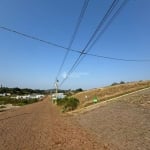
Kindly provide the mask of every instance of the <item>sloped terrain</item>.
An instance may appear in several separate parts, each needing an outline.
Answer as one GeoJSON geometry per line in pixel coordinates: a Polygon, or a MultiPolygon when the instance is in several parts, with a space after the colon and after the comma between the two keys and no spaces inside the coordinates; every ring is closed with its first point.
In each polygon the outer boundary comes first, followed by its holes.
{"type": "Polygon", "coordinates": [[[89,90],[82,92],[78,93],[72,96],[80,100],[80,108],[83,107],[93,104],[93,101],[92,101],[94,97],[97,97],[99,101],[102,101],[112,98],[129,93],[142,89],[149,87],[150,87],[150,81],[144,81],[140,82],[134,82],[123,84],[113,86],[103,87],[105,88],[100,88],[89,90]]]}
{"type": "Polygon", "coordinates": [[[149,150],[150,148],[150,89],[149,89],[138,92],[115,100],[110,102],[105,105],[99,106],[99,108],[94,109],[91,111],[76,115],[75,117],[78,121],[78,123],[88,130],[90,133],[94,133],[99,139],[106,149],[113,150],[149,150]]]}

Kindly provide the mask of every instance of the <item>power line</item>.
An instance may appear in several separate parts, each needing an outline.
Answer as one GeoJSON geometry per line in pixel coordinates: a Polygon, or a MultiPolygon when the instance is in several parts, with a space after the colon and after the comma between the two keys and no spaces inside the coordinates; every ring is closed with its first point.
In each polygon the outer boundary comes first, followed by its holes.
{"type": "MultiPolygon", "coordinates": [[[[93,46],[102,35],[111,23],[113,21],[114,17],[118,16],[116,15],[115,15],[111,18],[110,22],[109,20],[107,24],[98,35],[89,48],[88,47],[90,44],[89,42],[87,46],[85,46],[85,49],[88,48],[87,52],[83,54],[85,54],[85,55],[83,55],[74,68],[74,71],[76,69],[78,65],[79,65],[86,55],[87,53],[88,56],[88,53],[93,46]]],[[[106,20],[112,12],[113,10],[119,2],[118,0],[117,1],[113,1],[112,6],[111,4],[110,8],[105,15],[99,25],[99,29],[102,27],[106,20]]],[[[100,56],[93,54],[95,55],[91,54],[89,55],[93,56],[101,58],[100,57],[100,56]]],[[[119,14],[120,9],[117,11],[119,14]]],[[[99,31],[98,29],[97,32],[99,31]]],[[[104,57],[105,59],[105,56],[104,57]]]]}
{"type": "Polygon", "coordinates": [[[75,38],[78,31],[79,27],[81,23],[85,13],[88,6],[89,0],[85,0],[84,2],[79,16],[78,19],[75,29],[72,35],[71,39],[69,43],[69,45],[66,52],[62,62],[59,69],[57,74],[56,79],[56,81],[63,67],[69,53],[71,49],[71,47],[75,38]]]}
{"type": "MultiPolygon", "coordinates": [[[[87,52],[83,52],[83,55],[86,55],[99,58],[110,59],[124,61],[128,61],[143,62],[149,62],[150,60],[148,59],[129,59],[115,58],[101,55],[89,53],[87,52]]],[[[26,37],[26,34],[19,32],[15,30],[10,29],[5,27],[0,26],[0,28],[8,31],[12,32],[12,31],[18,34],[18,33],[24,36],[25,35],[26,37]]],[[[78,50],[75,50],[71,49],[71,51],[81,54],[82,52],[78,50]]],[[[47,43],[52,43],[44,40],[42,40],[40,39],[40,43],[42,41],[43,42],[44,41],[44,43],[49,44],[47,43]]],[[[69,48],[65,47],[64,47],[60,45],[58,46],[63,49],[67,49],[66,50],[69,48]]],[[[59,44],[55,44],[55,42],[54,45],[52,44],[49,45],[57,46],[59,44]]],[[[28,35],[28,39],[29,38],[33,36],[28,35]]],[[[35,38],[37,39],[36,40],[40,38],[36,38],[35,36],[33,40],[35,40],[35,38]]]]}
{"type": "Polygon", "coordinates": [[[63,83],[67,80],[69,76],[73,71],[76,65],[80,59],[80,57],[81,57],[83,53],[82,52],[75,62],[69,71],[66,76],[61,83],[60,85],[61,87],[63,83]]]}
{"type": "Polygon", "coordinates": [[[111,60],[122,61],[135,62],[150,62],[150,59],[127,59],[121,58],[111,57],[100,55],[93,54],[87,53],[85,53],[85,55],[94,56],[95,57],[107,59],[111,60]]]}
{"type": "Polygon", "coordinates": [[[114,8],[115,8],[119,1],[120,0],[114,0],[111,5],[102,19],[98,25],[96,29],[87,43],[83,50],[84,51],[85,51],[95,37],[98,32],[99,32],[100,28],[102,28],[103,25],[109,16],[112,12],[114,8]]]}
{"type": "MultiPolygon", "coordinates": [[[[89,53],[83,53],[83,55],[86,55],[96,57],[101,59],[105,59],[118,61],[131,62],[150,62],[150,59],[126,59],[122,58],[110,57],[102,55],[98,55],[89,53]]],[[[71,71],[70,69],[70,73],[72,73],[73,69],[74,71],[74,66],[76,68],[78,64],[79,66],[79,63],[82,61],[78,61],[82,59],[78,58],[74,64],[72,68],[73,68],[71,71]],[[77,64],[76,66],[76,62],[77,64]]],[[[66,81],[70,74],[68,75],[67,75],[65,79],[61,82],[60,86],[62,86],[62,84],[66,81]]]]}
{"type": "MultiPolygon", "coordinates": [[[[52,42],[44,40],[34,36],[20,32],[10,28],[2,26],[0,26],[0,29],[2,29],[9,32],[15,33],[15,34],[23,36],[27,38],[41,42],[46,44],[54,46],[59,48],[64,49],[68,51],[69,51],[69,49],[66,47],[52,42]]],[[[80,53],[80,51],[71,49],[70,50],[71,51],[75,52],[80,53]]]]}
{"type": "Polygon", "coordinates": [[[121,11],[129,1],[130,0],[124,0],[120,6],[112,16],[104,27],[98,35],[97,37],[93,42],[88,49],[87,53],[90,51],[95,44],[101,37],[104,33],[114,20],[120,13],[121,11]]]}
{"type": "Polygon", "coordinates": [[[79,65],[81,56],[83,55],[89,45],[95,37],[98,32],[106,20],[112,12],[116,5],[118,4],[119,0],[113,0],[113,1],[106,13],[102,19],[99,23],[97,27],[89,40],[84,48],[81,52],[81,53],[74,63],[69,71],[66,76],[66,78],[64,78],[60,85],[61,87],[63,83],[67,80],[69,76],[75,69],[78,65],[79,65]]]}
{"type": "MultiPolygon", "coordinates": [[[[121,11],[127,3],[129,0],[124,0],[122,4],[120,6],[112,16],[110,19],[99,34],[98,35],[91,45],[90,46],[85,54],[86,54],[88,55],[90,53],[87,53],[91,50],[94,45],[100,38],[111,24],[115,18],[119,15],[121,11]]],[[[110,59],[124,61],[130,61],[143,62],[147,62],[147,60],[138,60],[132,59],[132,60],[117,58],[113,58],[105,56],[100,56],[93,54],[95,55],[91,54],[89,55],[93,56],[101,58],[110,59]]],[[[86,55],[84,55],[79,61],[75,67],[76,70],[77,67],[86,56],[86,55]]]]}
{"type": "MultiPolygon", "coordinates": [[[[60,86],[62,86],[63,83],[67,80],[69,76],[75,69],[86,55],[92,56],[100,58],[113,60],[120,61],[136,62],[150,62],[150,59],[128,59],[118,58],[105,56],[99,55],[88,53],[92,47],[102,35],[108,27],[119,14],[120,12],[126,4],[128,1],[129,0],[124,0],[124,1],[114,14],[103,29],[99,34],[96,39],[90,47],[87,52],[83,52],[86,50],[84,48],[81,53],[77,59],[68,73],[65,79],[61,82],[60,86]],[[84,56],[81,59],[81,57],[83,54],[84,56]]],[[[86,48],[88,47],[87,45],[86,48]]]]}

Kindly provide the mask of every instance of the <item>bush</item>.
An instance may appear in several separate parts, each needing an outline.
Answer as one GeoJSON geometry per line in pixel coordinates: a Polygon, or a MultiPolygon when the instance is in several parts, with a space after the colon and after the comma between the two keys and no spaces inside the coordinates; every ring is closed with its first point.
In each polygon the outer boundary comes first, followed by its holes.
{"type": "Polygon", "coordinates": [[[76,109],[79,103],[79,100],[75,98],[69,98],[66,102],[64,106],[64,108],[67,112],[68,111],[76,109]]]}
{"type": "Polygon", "coordinates": [[[110,85],[113,86],[121,84],[125,84],[125,82],[124,81],[120,81],[120,83],[115,82],[110,85]]]}
{"type": "Polygon", "coordinates": [[[65,99],[57,100],[57,105],[62,106],[63,112],[68,111],[69,111],[73,110],[77,108],[79,104],[79,100],[75,98],[63,98],[65,99]]]}
{"type": "Polygon", "coordinates": [[[77,89],[76,88],[75,92],[82,92],[84,90],[81,88],[77,89]]]}
{"type": "Polygon", "coordinates": [[[123,81],[121,81],[120,84],[125,84],[125,82],[123,81]]]}
{"type": "Polygon", "coordinates": [[[113,86],[118,85],[119,84],[115,82],[110,85],[113,86]]]}
{"type": "Polygon", "coordinates": [[[64,99],[57,99],[57,105],[61,106],[65,105],[65,104],[68,99],[66,98],[62,98],[64,99]]]}
{"type": "Polygon", "coordinates": [[[22,99],[17,100],[19,99],[13,99],[9,97],[0,97],[0,105],[2,105],[9,104],[23,106],[21,105],[31,104],[38,101],[37,99],[28,99],[30,100],[22,99]]]}

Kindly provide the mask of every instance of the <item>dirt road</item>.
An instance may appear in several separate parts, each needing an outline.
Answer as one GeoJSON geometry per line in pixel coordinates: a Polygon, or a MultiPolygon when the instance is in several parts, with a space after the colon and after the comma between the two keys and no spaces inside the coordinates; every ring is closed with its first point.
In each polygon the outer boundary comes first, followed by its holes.
{"type": "Polygon", "coordinates": [[[101,105],[100,107],[85,113],[76,115],[76,118],[80,124],[81,125],[85,128],[89,130],[89,132],[93,133],[98,136],[100,142],[101,141],[105,146],[105,148],[107,148],[111,150],[150,150],[150,89],[120,98],[110,102],[105,105],[101,105]]]}
{"type": "Polygon", "coordinates": [[[0,115],[0,150],[73,150],[88,149],[86,150],[98,149],[101,147],[91,135],[89,134],[82,128],[78,125],[70,118],[61,116],[59,112],[55,106],[51,104],[48,98],[44,100],[44,101],[29,105],[14,110],[10,110],[5,112],[1,112],[0,115]]]}
{"type": "Polygon", "coordinates": [[[112,101],[105,105],[102,105],[98,108],[89,111],[84,113],[80,113],[76,115],[62,116],[57,109],[55,105],[51,104],[48,98],[41,102],[36,103],[12,110],[0,113],[0,150],[150,150],[150,89],[141,92],[120,98],[115,101],[112,101]]]}

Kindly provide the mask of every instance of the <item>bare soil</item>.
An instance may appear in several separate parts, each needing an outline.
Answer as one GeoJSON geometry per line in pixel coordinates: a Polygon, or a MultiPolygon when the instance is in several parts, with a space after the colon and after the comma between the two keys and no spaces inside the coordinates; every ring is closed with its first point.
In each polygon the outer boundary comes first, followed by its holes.
{"type": "Polygon", "coordinates": [[[81,114],[76,115],[75,117],[78,121],[78,123],[88,130],[90,133],[94,133],[99,139],[104,146],[106,148],[112,150],[150,150],[150,89],[148,89],[131,95],[120,98],[110,102],[106,105],[102,105],[95,109],[81,114]]]}
{"type": "Polygon", "coordinates": [[[50,102],[49,98],[47,98],[43,101],[33,104],[10,110],[0,113],[0,150],[150,150],[150,89],[149,89],[134,94],[117,99],[99,107],[84,113],[79,113],[76,115],[65,115],[61,114],[58,108],[50,102]]]}
{"type": "Polygon", "coordinates": [[[43,101],[33,104],[19,108],[0,113],[0,150],[81,150],[85,149],[89,150],[96,149],[103,149],[97,139],[91,134],[87,133],[85,129],[81,128],[73,119],[61,115],[59,111],[55,105],[51,104],[49,97],[43,101]]]}

